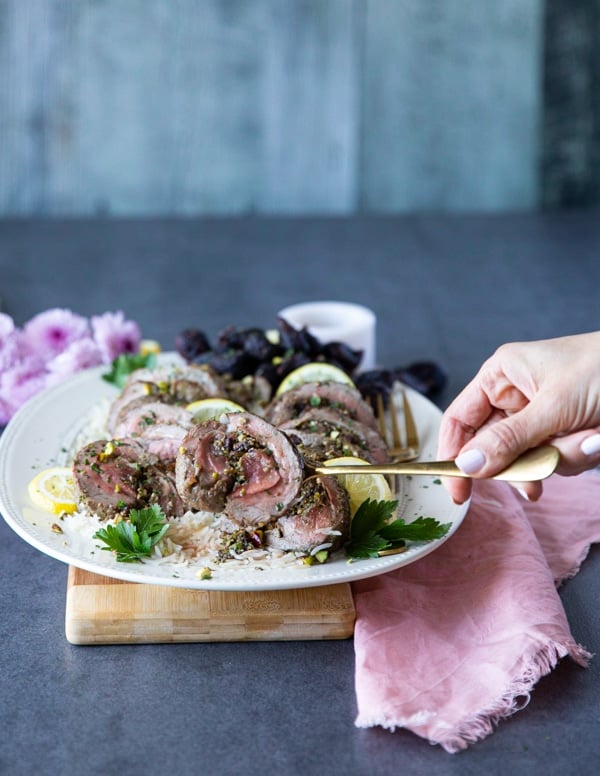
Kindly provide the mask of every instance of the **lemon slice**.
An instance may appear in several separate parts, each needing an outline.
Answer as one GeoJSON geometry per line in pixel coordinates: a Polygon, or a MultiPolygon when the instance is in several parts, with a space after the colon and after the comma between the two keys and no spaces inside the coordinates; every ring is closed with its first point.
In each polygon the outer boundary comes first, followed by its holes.
{"type": "MultiPolygon", "coordinates": [[[[357,474],[335,475],[339,482],[348,492],[350,503],[351,518],[353,517],[360,505],[367,499],[378,501],[383,500],[392,500],[392,494],[387,481],[383,475],[370,473],[363,475],[357,474]]],[[[367,464],[366,460],[356,457],[340,457],[323,462],[324,466],[332,465],[367,464]]]]}
{"type": "Polygon", "coordinates": [[[354,387],[354,383],[348,374],[340,368],[325,362],[310,362],[290,372],[281,382],[276,392],[276,397],[291,389],[306,383],[315,382],[339,382],[354,387]]]}
{"type": "Polygon", "coordinates": [[[155,340],[149,339],[142,339],[139,346],[139,351],[140,355],[145,356],[152,354],[158,355],[161,351],[161,346],[159,342],[155,340]]]}
{"type": "Polygon", "coordinates": [[[31,480],[28,486],[28,492],[31,499],[36,506],[47,512],[58,515],[65,512],[70,513],[74,512],[77,508],[72,470],[67,467],[52,467],[41,471],[31,480]]]}
{"type": "Polygon", "coordinates": [[[241,412],[245,411],[244,407],[230,400],[219,397],[212,397],[192,402],[187,405],[186,409],[193,413],[194,422],[198,423],[212,419],[218,419],[223,413],[241,412]]]}

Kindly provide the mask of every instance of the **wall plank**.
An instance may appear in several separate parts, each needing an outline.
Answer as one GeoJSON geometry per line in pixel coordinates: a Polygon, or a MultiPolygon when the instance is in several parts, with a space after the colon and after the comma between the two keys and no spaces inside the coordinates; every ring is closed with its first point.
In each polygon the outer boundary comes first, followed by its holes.
{"type": "Polygon", "coordinates": [[[458,4],[430,0],[30,0],[0,0],[0,214],[123,214],[350,213],[359,210],[385,211],[531,209],[539,203],[540,62],[543,0],[507,0],[500,4],[466,0],[458,4]]]}
{"type": "Polygon", "coordinates": [[[479,0],[448,3],[443,0],[406,0],[390,3],[385,0],[367,0],[362,135],[362,204],[366,209],[391,211],[422,210],[482,210],[532,208],[537,204],[537,152],[541,107],[539,85],[540,76],[542,0],[505,0],[501,3],[483,3],[479,0]]]}
{"type": "Polygon", "coordinates": [[[542,152],[542,179],[543,205],[550,208],[563,207],[578,207],[600,202],[600,0],[554,0],[546,5],[544,61],[544,118],[542,152]]]}
{"type": "Polygon", "coordinates": [[[71,211],[146,214],[154,213],[241,212],[252,208],[259,180],[261,136],[255,110],[260,94],[260,61],[257,40],[261,32],[261,9],[258,4],[202,2],[203,14],[194,13],[192,0],[169,3],[139,0],[109,0],[99,3],[72,4],[70,24],[75,32],[58,88],[61,98],[56,101],[55,121],[68,127],[52,150],[51,176],[54,192],[48,207],[58,212],[71,211]]]}
{"type": "Polygon", "coordinates": [[[357,197],[357,157],[360,75],[360,51],[359,2],[355,0],[312,0],[292,3],[271,0],[265,63],[264,104],[265,147],[264,186],[259,206],[262,211],[295,212],[348,212],[353,210],[357,197]]]}

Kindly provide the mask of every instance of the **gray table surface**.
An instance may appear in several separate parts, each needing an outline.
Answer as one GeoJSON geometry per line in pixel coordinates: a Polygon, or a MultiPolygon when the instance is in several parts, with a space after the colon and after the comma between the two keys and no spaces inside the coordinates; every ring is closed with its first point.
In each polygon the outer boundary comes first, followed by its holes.
{"type": "MultiPolygon", "coordinates": [[[[182,327],[197,326],[214,335],[227,324],[273,326],[277,310],[288,304],[315,298],[352,300],[372,307],[378,315],[378,361],[389,366],[434,358],[449,371],[448,387],[437,401],[442,408],[471,377],[485,357],[504,341],[548,337],[598,328],[600,304],[600,212],[504,216],[317,219],[0,221],[0,294],[3,309],[20,324],[42,310],[59,305],[86,315],[121,309],[168,350],[182,327]]],[[[321,773],[332,774],[593,774],[600,754],[600,656],[585,671],[567,659],[537,684],[528,707],[498,726],[494,735],[453,756],[408,732],[355,728],[353,641],[234,643],[84,647],[70,646],[63,633],[67,567],[27,545],[0,520],[0,774],[8,774],[321,773]]],[[[594,653],[600,652],[600,550],[593,548],[580,573],[562,587],[562,598],[576,639],[594,653]]]]}

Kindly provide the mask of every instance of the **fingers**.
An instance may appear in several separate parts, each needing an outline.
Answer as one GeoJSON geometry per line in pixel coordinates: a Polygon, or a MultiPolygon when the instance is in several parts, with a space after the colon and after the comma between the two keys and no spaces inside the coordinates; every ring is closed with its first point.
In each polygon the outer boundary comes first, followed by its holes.
{"type": "Polygon", "coordinates": [[[472,490],[472,485],[471,480],[467,479],[451,477],[443,477],[442,482],[453,502],[459,505],[467,501],[470,497],[472,490]]]}
{"type": "Polygon", "coordinates": [[[527,450],[544,442],[556,432],[551,414],[546,410],[537,397],[519,412],[487,425],[481,429],[461,450],[455,462],[466,474],[476,477],[489,477],[501,471],[527,450]]]}
{"type": "MultiPolygon", "coordinates": [[[[484,462],[484,454],[480,449],[480,440],[484,430],[493,428],[496,424],[506,419],[506,415],[502,412],[490,407],[485,421],[480,429],[476,431],[472,429],[466,428],[452,418],[449,408],[446,415],[445,434],[443,418],[438,445],[438,458],[444,460],[448,459],[455,460],[463,447],[465,453],[460,461],[461,467],[467,474],[467,469],[475,472],[484,462]]],[[[455,478],[443,478],[443,484],[455,503],[464,503],[470,496],[472,488],[470,480],[455,478]]],[[[531,488],[532,501],[535,496],[535,488],[531,488]]]]}
{"type": "Polygon", "coordinates": [[[591,429],[553,438],[550,442],[559,449],[561,456],[557,472],[563,475],[575,475],[600,465],[600,429],[591,429]]]}
{"type": "Polygon", "coordinates": [[[519,483],[511,482],[509,483],[519,494],[525,501],[537,501],[543,493],[543,483],[539,481],[534,482],[517,482],[519,483]]]}
{"type": "MultiPolygon", "coordinates": [[[[490,406],[484,423],[477,430],[460,428],[458,422],[453,420],[448,409],[444,435],[440,434],[438,453],[440,458],[455,459],[456,464],[468,475],[475,478],[486,478],[498,473],[528,449],[547,440],[549,433],[546,425],[550,421],[548,412],[540,412],[538,398],[512,415],[507,416],[504,412],[490,406]],[[462,448],[458,445],[464,441],[462,448]]],[[[463,503],[470,497],[472,485],[469,480],[444,478],[444,485],[455,503],[463,503]]],[[[520,483],[517,488],[523,498],[533,501],[540,497],[542,490],[541,483],[520,483]]]]}
{"type": "MultiPolygon", "coordinates": [[[[557,473],[565,476],[576,475],[600,465],[600,429],[595,430],[591,429],[551,439],[551,443],[560,450],[561,455],[557,473]]],[[[526,501],[537,501],[543,493],[543,482],[528,482],[510,483],[526,501]]]]}
{"type": "Polygon", "coordinates": [[[469,442],[477,430],[487,422],[494,410],[487,396],[477,381],[473,380],[450,405],[442,417],[438,440],[438,456],[443,459],[454,459],[465,444],[469,442]]]}
{"type": "MultiPolygon", "coordinates": [[[[593,468],[600,466],[600,427],[553,438],[548,441],[559,449],[561,456],[556,472],[564,476],[576,475],[593,468]]],[[[443,482],[453,501],[458,504],[464,503],[471,495],[471,481],[451,478],[444,478],[443,482]]],[[[519,493],[526,501],[537,501],[543,493],[543,482],[528,482],[510,483],[519,493]]],[[[480,451],[476,448],[458,456],[456,463],[462,462],[462,467],[469,468],[479,461],[480,451]]],[[[490,476],[483,473],[482,467],[477,473],[472,475],[477,477],[490,476]]],[[[481,443],[478,435],[477,444],[481,443]]]]}

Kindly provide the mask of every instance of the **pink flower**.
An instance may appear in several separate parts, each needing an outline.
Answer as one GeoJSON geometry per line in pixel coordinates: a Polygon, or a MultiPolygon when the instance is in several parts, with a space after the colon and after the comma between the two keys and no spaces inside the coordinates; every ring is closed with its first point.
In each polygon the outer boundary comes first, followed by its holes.
{"type": "Polygon", "coordinates": [[[24,344],[31,353],[38,355],[48,362],[54,357],[68,348],[70,344],[89,335],[89,325],[87,319],[68,310],[55,308],[39,314],[24,325],[23,336],[24,344]]]}
{"type": "Polygon", "coordinates": [[[102,363],[102,354],[98,346],[90,336],[86,338],[70,344],[68,348],[50,361],[46,366],[49,372],[49,383],[53,385],[80,371],[102,363]]]}
{"type": "Polygon", "coordinates": [[[0,349],[5,342],[15,330],[14,320],[8,315],[4,313],[0,313],[0,349]]]}
{"type": "Polygon", "coordinates": [[[0,345],[0,374],[6,370],[17,364],[20,358],[20,351],[17,339],[16,337],[7,338],[5,343],[0,345]]]}
{"type": "Polygon", "coordinates": [[[56,384],[84,369],[103,363],[110,363],[121,353],[138,353],[141,340],[141,331],[135,322],[126,320],[122,312],[108,313],[93,317],[89,320],[66,309],[54,308],[36,315],[27,322],[23,328],[17,328],[9,315],[0,313],[0,426],[5,425],[19,408],[30,398],[45,388],[56,384]]]}
{"type": "Polygon", "coordinates": [[[15,412],[30,398],[47,386],[46,373],[42,362],[34,355],[21,360],[19,363],[0,373],[0,400],[5,408],[8,407],[11,414],[15,412]]]}
{"type": "Polygon", "coordinates": [[[0,374],[16,364],[20,358],[19,335],[12,320],[8,315],[0,313],[0,374]]]}
{"type": "Polygon", "coordinates": [[[134,353],[138,352],[141,339],[141,333],[137,323],[125,320],[123,312],[113,313],[107,312],[100,316],[92,316],[91,323],[94,338],[100,349],[104,363],[110,363],[119,355],[126,353],[134,353]]]}
{"type": "Polygon", "coordinates": [[[48,380],[49,384],[54,384],[85,369],[98,365],[102,363],[102,354],[100,348],[90,337],[73,342],[65,351],[58,355],[47,364],[47,368],[49,371],[48,380]]]}

